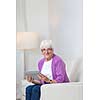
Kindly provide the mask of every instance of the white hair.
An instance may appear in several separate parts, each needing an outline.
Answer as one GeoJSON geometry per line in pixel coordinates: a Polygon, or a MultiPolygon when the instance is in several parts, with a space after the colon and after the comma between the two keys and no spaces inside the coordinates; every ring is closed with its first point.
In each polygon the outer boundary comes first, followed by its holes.
{"type": "Polygon", "coordinates": [[[47,48],[53,48],[52,41],[53,40],[43,40],[40,45],[40,49],[47,48]]]}

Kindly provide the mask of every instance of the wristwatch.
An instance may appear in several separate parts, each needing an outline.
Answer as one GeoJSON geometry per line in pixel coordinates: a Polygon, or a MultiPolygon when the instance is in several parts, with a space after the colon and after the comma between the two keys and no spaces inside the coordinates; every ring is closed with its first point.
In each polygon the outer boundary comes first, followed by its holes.
{"type": "Polygon", "coordinates": [[[49,84],[53,81],[51,80],[47,81],[49,82],[44,82],[45,84],[49,84]]]}
{"type": "Polygon", "coordinates": [[[49,80],[49,83],[53,82],[51,81],[53,80],[49,80]]]}

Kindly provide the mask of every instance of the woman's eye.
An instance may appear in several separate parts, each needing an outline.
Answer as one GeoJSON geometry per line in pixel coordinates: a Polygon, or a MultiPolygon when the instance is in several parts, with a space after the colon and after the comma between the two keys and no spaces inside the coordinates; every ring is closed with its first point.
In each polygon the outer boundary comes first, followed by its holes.
{"type": "Polygon", "coordinates": [[[45,49],[42,50],[45,51],[45,49]]]}

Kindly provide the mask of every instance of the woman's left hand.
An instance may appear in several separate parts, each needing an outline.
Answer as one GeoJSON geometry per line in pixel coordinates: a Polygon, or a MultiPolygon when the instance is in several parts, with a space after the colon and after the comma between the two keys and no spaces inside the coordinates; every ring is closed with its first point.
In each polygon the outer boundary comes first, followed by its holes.
{"type": "Polygon", "coordinates": [[[40,73],[39,76],[40,79],[46,82],[49,82],[49,78],[48,78],[44,75],[40,73]]]}

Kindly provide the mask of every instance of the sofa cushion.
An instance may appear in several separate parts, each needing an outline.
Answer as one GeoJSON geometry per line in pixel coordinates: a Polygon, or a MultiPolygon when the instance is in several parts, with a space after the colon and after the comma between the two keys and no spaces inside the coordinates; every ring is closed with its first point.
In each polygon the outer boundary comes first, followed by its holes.
{"type": "Polygon", "coordinates": [[[74,60],[70,63],[72,63],[72,67],[69,77],[70,77],[70,81],[75,82],[82,82],[83,80],[83,62],[82,64],[83,60],[84,59],[80,58],[75,60],[74,60]]]}

